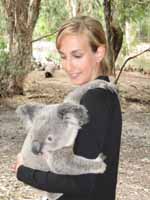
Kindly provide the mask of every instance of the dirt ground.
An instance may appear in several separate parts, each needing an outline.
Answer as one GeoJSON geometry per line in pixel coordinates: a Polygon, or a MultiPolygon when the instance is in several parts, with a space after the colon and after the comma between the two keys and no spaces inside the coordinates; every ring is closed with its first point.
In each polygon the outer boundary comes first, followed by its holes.
{"type": "MultiPolygon", "coordinates": [[[[123,127],[120,160],[117,193],[117,200],[146,200],[150,199],[150,77],[137,73],[124,72],[119,82],[118,87],[121,102],[123,119],[123,127]]],[[[15,114],[15,110],[18,105],[29,102],[55,103],[62,101],[63,97],[74,87],[70,84],[63,71],[56,72],[55,77],[51,79],[44,79],[44,72],[40,71],[33,71],[26,79],[24,87],[25,96],[17,96],[12,98],[2,99],[0,101],[0,175],[0,200],[27,200],[38,199],[39,194],[29,186],[27,186],[19,182],[11,171],[11,167],[15,160],[17,154],[20,150],[26,134],[21,123],[15,114]]]]}

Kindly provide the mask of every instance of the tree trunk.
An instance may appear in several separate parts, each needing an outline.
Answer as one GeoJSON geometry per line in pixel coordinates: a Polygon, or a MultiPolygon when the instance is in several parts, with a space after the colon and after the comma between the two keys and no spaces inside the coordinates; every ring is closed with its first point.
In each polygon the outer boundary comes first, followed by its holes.
{"type": "Polygon", "coordinates": [[[116,24],[112,22],[111,26],[112,30],[113,38],[113,45],[112,43],[113,47],[114,61],[116,61],[119,53],[122,46],[123,40],[123,32],[119,25],[116,24]]]}
{"type": "Polygon", "coordinates": [[[71,18],[75,16],[76,16],[77,4],[77,0],[67,0],[67,4],[69,12],[69,17],[71,18]]]}
{"type": "Polygon", "coordinates": [[[10,94],[23,94],[23,83],[25,76],[31,69],[31,65],[32,49],[32,43],[31,45],[32,38],[32,34],[20,34],[16,33],[15,36],[14,38],[13,36],[13,40],[10,44],[10,65],[12,69],[11,70],[12,74],[11,72],[10,80],[7,91],[10,94]]]}
{"type": "Polygon", "coordinates": [[[9,47],[10,59],[10,65],[12,69],[11,78],[10,83],[8,87],[8,93],[18,94],[23,93],[23,82],[26,72],[31,69],[32,46],[32,36],[36,22],[38,18],[39,14],[40,4],[41,0],[25,0],[27,1],[21,0],[2,0],[7,14],[8,22],[9,47]]]}
{"type": "Polygon", "coordinates": [[[112,73],[112,69],[114,69],[115,61],[114,62],[113,46],[113,34],[111,26],[112,21],[111,8],[111,0],[104,0],[104,10],[105,20],[106,28],[107,44],[108,49],[107,51],[108,61],[110,70],[112,73]]]}
{"type": "Polygon", "coordinates": [[[107,45],[108,49],[107,52],[108,60],[110,71],[110,73],[115,73],[115,62],[117,58],[122,45],[123,39],[123,33],[119,25],[116,25],[116,24],[113,19],[112,13],[112,9],[111,6],[112,0],[104,0],[103,5],[104,3],[104,11],[105,19],[106,29],[107,45]]]}
{"type": "Polygon", "coordinates": [[[70,19],[71,18],[81,14],[83,12],[82,8],[83,10],[82,5],[82,1],[80,0],[67,0],[67,5],[68,7],[70,19]]]}
{"type": "MultiPolygon", "coordinates": [[[[10,56],[11,64],[12,66],[21,67],[23,71],[24,70],[29,70],[31,69],[31,65],[32,47],[32,32],[29,31],[28,33],[21,33],[18,31],[17,31],[14,36],[12,42],[11,40],[9,48],[10,52],[10,56]]],[[[11,38],[11,34],[10,32],[10,36],[11,38]]]]}

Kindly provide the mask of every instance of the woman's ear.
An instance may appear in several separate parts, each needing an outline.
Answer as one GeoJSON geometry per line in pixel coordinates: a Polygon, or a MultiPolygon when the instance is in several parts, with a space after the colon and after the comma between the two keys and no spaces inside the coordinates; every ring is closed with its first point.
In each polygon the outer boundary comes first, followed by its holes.
{"type": "Polygon", "coordinates": [[[97,48],[96,55],[96,62],[100,63],[103,59],[105,57],[106,51],[106,46],[105,45],[101,45],[97,48]]]}

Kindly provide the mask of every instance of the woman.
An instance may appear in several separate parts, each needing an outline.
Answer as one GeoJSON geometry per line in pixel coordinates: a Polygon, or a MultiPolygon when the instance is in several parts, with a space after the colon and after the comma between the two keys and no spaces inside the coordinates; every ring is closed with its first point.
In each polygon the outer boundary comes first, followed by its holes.
{"type": "MultiPolygon", "coordinates": [[[[121,129],[122,123],[120,106],[118,98],[116,94],[104,89],[91,89],[85,94],[81,100],[81,103],[87,108],[90,118],[90,122],[81,129],[80,130],[75,142],[74,149],[74,153],[91,159],[97,157],[101,151],[106,157],[107,171],[103,174],[90,174],[71,176],[73,175],[58,175],[51,172],[45,172],[37,170],[34,170],[23,165],[23,161],[21,155],[18,156],[17,162],[15,168],[16,173],[19,180],[36,188],[49,192],[60,193],[65,193],[58,200],[115,200],[115,193],[116,189],[119,155],[120,147],[121,129]]],[[[108,74],[108,70],[105,59],[106,55],[106,41],[103,29],[100,23],[96,20],[90,17],[84,16],[79,17],[75,17],[62,26],[59,31],[56,40],[56,45],[61,57],[63,67],[73,84],[81,85],[95,79],[102,79],[109,82],[108,74]]]]}

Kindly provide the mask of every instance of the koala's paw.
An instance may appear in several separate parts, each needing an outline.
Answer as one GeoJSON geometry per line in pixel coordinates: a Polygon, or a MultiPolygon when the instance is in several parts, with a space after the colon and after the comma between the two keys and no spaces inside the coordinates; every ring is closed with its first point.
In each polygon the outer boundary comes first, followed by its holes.
{"type": "Polygon", "coordinates": [[[48,195],[47,200],[57,200],[61,195],[62,197],[62,193],[48,193],[48,195]]]}
{"type": "Polygon", "coordinates": [[[45,196],[43,196],[39,199],[42,200],[51,200],[47,198],[49,197],[45,196]]]}
{"type": "Polygon", "coordinates": [[[107,158],[103,155],[105,154],[100,153],[102,154],[98,154],[100,155],[96,158],[96,163],[97,161],[99,165],[98,172],[99,173],[104,173],[106,169],[107,166],[105,162],[103,161],[107,158]]]}

